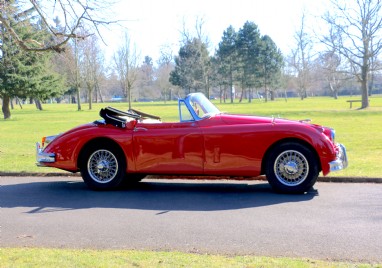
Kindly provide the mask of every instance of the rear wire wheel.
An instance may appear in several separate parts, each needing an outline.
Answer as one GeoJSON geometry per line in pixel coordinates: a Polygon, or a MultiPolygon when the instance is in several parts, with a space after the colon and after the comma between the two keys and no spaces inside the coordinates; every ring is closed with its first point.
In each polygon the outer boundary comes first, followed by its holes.
{"type": "Polygon", "coordinates": [[[315,153],[307,147],[301,144],[293,142],[287,142],[289,143],[284,143],[278,146],[271,151],[267,160],[266,167],[266,176],[270,184],[276,191],[284,193],[303,193],[309,190],[316,182],[319,172],[319,163],[315,153]]]}
{"type": "Polygon", "coordinates": [[[107,144],[102,144],[97,146],[92,146],[89,148],[87,148],[83,155],[83,162],[80,169],[82,177],[84,181],[88,186],[90,188],[94,190],[108,190],[117,188],[122,182],[125,176],[126,170],[126,165],[125,158],[118,146],[107,144]]]}

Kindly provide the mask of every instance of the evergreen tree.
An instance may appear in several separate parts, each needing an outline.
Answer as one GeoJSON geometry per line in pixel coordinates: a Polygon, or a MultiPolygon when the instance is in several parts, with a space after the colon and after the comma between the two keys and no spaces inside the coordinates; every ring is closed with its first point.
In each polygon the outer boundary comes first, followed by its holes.
{"type": "Polygon", "coordinates": [[[268,98],[268,92],[272,93],[271,94],[271,100],[274,100],[274,89],[278,84],[279,80],[281,76],[281,70],[283,66],[283,57],[280,51],[276,45],[273,41],[269,36],[266,35],[261,38],[259,58],[259,66],[257,75],[260,79],[260,84],[264,87],[265,95],[265,102],[268,98]]]}
{"type": "MultiPolygon", "coordinates": [[[[9,106],[11,99],[15,97],[22,98],[33,98],[37,99],[38,108],[42,109],[39,100],[54,96],[60,88],[59,83],[61,80],[52,70],[49,63],[50,57],[50,53],[31,53],[20,49],[14,41],[11,35],[3,28],[1,28],[1,48],[0,71],[0,77],[1,81],[0,88],[0,97],[3,101],[2,110],[5,120],[11,117],[9,106]]],[[[8,14],[9,23],[14,28],[26,39],[30,38],[37,39],[44,41],[44,37],[41,35],[42,31],[36,32],[36,28],[39,24],[32,24],[29,18],[21,15],[13,15],[16,14],[28,14],[19,11],[15,5],[10,4],[8,11],[13,12],[8,14]]]]}
{"type": "Polygon", "coordinates": [[[187,41],[185,45],[181,47],[179,51],[179,55],[175,57],[175,69],[170,73],[170,77],[169,81],[174,85],[179,86],[184,89],[186,94],[191,92],[191,90],[197,91],[203,88],[207,96],[209,96],[209,78],[210,58],[208,52],[207,47],[199,38],[195,38],[190,41],[187,41]]]}
{"type": "Polygon", "coordinates": [[[234,74],[237,69],[238,63],[237,59],[238,51],[236,46],[237,44],[237,34],[232,26],[230,26],[223,32],[223,36],[221,41],[216,52],[216,57],[218,61],[218,73],[221,78],[219,80],[221,85],[228,88],[230,92],[231,103],[233,103],[233,99],[234,97],[233,93],[234,85],[234,74]]]}
{"type": "Polygon", "coordinates": [[[239,71],[242,91],[240,101],[242,101],[243,95],[246,88],[248,91],[249,103],[252,98],[252,92],[255,87],[259,86],[258,67],[259,63],[260,45],[261,39],[259,30],[256,24],[252,22],[247,21],[239,31],[238,34],[237,45],[239,62],[239,71]]]}

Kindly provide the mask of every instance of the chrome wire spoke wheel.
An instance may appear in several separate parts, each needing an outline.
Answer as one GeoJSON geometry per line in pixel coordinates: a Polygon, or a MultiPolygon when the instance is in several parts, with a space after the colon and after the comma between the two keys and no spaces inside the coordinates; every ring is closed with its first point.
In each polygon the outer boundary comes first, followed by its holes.
{"type": "Polygon", "coordinates": [[[87,165],[87,169],[91,178],[98,183],[108,183],[114,179],[118,172],[118,163],[117,159],[113,153],[105,149],[101,149],[94,152],[89,158],[87,165]]]}
{"type": "Polygon", "coordinates": [[[287,186],[295,186],[299,185],[305,181],[308,176],[309,172],[309,164],[305,156],[301,153],[297,151],[293,150],[289,150],[281,153],[276,159],[274,163],[274,172],[277,179],[283,184],[287,186]]]}

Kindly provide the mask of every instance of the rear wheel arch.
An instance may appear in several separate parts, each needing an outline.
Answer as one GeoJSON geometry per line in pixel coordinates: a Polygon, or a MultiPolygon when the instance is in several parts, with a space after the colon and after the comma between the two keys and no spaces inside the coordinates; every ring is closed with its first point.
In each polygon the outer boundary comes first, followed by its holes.
{"type": "Polygon", "coordinates": [[[126,168],[127,166],[127,160],[123,150],[118,143],[111,139],[107,138],[96,138],[91,140],[90,140],[85,144],[82,147],[79,153],[77,161],[77,165],[78,169],[79,169],[85,165],[87,160],[84,156],[91,149],[100,147],[104,145],[111,146],[116,150],[118,150],[119,154],[123,157],[124,162],[126,163],[126,168]]]}

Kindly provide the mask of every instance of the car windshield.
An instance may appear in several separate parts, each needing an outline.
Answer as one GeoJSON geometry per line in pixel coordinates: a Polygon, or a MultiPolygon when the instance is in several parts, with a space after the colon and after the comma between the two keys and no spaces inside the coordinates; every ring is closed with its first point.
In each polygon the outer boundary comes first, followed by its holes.
{"type": "Polygon", "coordinates": [[[192,93],[187,96],[187,98],[196,115],[200,118],[206,117],[209,116],[220,113],[219,109],[206,98],[204,94],[200,93],[192,93]]]}

